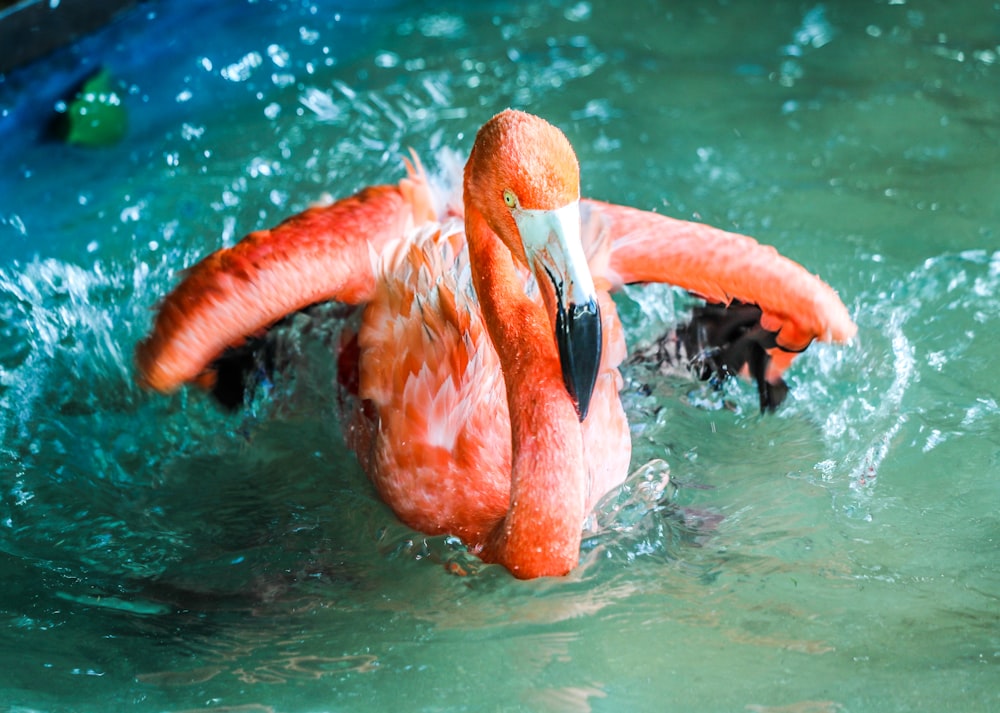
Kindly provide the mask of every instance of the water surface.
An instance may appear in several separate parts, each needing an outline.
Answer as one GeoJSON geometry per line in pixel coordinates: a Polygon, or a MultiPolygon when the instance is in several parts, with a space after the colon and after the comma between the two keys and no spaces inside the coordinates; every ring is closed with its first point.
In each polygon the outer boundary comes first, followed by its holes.
{"type": "MultiPolygon", "coordinates": [[[[197,2],[150,2],[116,26],[0,81],[0,555],[0,699],[14,710],[465,711],[970,711],[1000,709],[1000,574],[997,567],[1000,449],[996,337],[1000,330],[1000,11],[993,2],[659,3],[421,3],[197,2]],[[637,475],[595,518],[576,571],[567,578],[521,583],[494,566],[465,578],[448,575],[441,564],[461,555],[456,543],[408,531],[377,500],[340,438],[329,346],[340,322],[331,315],[287,327],[288,366],[238,414],[226,415],[193,390],[166,397],[142,393],[132,382],[131,350],[149,327],[152,306],[200,256],[321,199],[401,176],[400,157],[413,146],[432,167],[447,159],[444,146],[467,152],[477,126],[506,105],[529,109],[563,128],[579,153],[585,193],[755,235],[818,273],[841,293],[861,331],[849,348],[814,347],[794,365],[790,400],[775,416],[758,416],[753,389],[736,384],[720,394],[684,375],[637,364],[625,369],[637,475]],[[98,63],[108,66],[124,85],[130,131],[116,147],[86,150],[46,141],[39,130],[62,89],[98,63]]],[[[630,290],[619,302],[633,344],[647,343],[682,318],[689,301],[667,288],[630,290]]]]}

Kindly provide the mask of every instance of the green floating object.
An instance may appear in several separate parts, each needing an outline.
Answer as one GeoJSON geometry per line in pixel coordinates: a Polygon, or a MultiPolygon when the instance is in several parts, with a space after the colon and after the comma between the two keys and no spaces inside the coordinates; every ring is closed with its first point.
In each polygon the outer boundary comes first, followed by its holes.
{"type": "Polygon", "coordinates": [[[84,83],[71,102],[65,105],[60,122],[64,128],[64,138],[68,144],[95,147],[107,146],[118,142],[126,132],[127,120],[121,92],[107,69],[102,68],[88,79],[84,83]]]}

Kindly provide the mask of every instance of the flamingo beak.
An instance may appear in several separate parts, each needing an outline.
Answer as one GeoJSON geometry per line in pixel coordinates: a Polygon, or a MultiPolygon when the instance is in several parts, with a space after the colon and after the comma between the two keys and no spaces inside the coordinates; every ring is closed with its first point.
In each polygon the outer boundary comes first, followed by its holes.
{"type": "Polygon", "coordinates": [[[596,292],[581,241],[581,220],[578,200],[559,208],[551,210],[514,209],[513,214],[520,233],[528,260],[537,281],[543,273],[553,285],[555,301],[555,334],[564,384],[574,403],[580,422],[586,418],[599,371],[602,352],[602,322],[596,292]]]}
{"type": "Polygon", "coordinates": [[[567,390],[574,401],[581,422],[586,418],[599,371],[602,347],[601,314],[595,297],[582,304],[572,302],[565,309],[560,305],[557,310],[556,337],[563,377],[567,390]]]}

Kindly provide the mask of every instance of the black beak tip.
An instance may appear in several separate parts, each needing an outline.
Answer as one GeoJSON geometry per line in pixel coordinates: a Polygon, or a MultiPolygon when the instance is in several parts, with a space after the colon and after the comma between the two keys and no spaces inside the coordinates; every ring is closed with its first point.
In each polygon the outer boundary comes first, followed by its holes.
{"type": "Polygon", "coordinates": [[[557,311],[556,328],[556,336],[564,383],[575,404],[578,416],[581,423],[587,416],[590,404],[600,367],[602,351],[602,333],[600,309],[595,299],[582,304],[570,304],[568,311],[561,308],[557,311]]]}

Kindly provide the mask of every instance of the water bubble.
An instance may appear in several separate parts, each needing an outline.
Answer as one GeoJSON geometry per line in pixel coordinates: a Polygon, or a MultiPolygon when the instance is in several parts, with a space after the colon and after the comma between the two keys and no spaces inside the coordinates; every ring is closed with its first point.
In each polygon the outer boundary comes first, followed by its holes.
{"type": "Polygon", "coordinates": [[[120,214],[120,220],[124,223],[140,221],[142,211],[145,206],[145,202],[141,201],[134,205],[128,206],[123,209],[120,214]]]}
{"type": "Polygon", "coordinates": [[[191,140],[201,138],[205,130],[205,126],[196,126],[185,122],[182,126],[181,135],[184,140],[191,141],[191,140]]]}
{"type": "Polygon", "coordinates": [[[571,117],[576,120],[585,119],[597,119],[603,121],[609,120],[620,113],[614,110],[608,100],[604,99],[591,99],[584,105],[583,109],[572,113],[571,117]]]}
{"type": "Polygon", "coordinates": [[[800,45],[818,48],[822,47],[831,41],[834,33],[833,28],[826,18],[824,5],[817,5],[807,12],[800,27],[795,34],[795,39],[800,45]]]}
{"type": "Polygon", "coordinates": [[[465,22],[461,17],[447,14],[436,14],[422,17],[418,21],[417,26],[419,30],[425,37],[448,38],[458,38],[465,30],[465,22]]]}
{"type": "Polygon", "coordinates": [[[622,142],[617,139],[611,139],[602,131],[594,142],[594,147],[597,152],[602,153],[613,153],[621,148],[622,142]]]}
{"type": "Polygon", "coordinates": [[[948,361],[947,355],[941,351],[936,351],[928,354],[927,359],[928,365],[938,371],[942,371],[943,368],[948,361]]]}
{"type": "Polygon", "coordinates": [[[303,26],[299,28],[299,35],[302,42],[307,45],[313,45],[319,40],[320,34],[319,32],[303,26]]]}
{"type": "Polygon", "coordinates": [[[340,118],[342,111],[340,107],[335,103],[333,97],[328,93],[314,87],[307,88],[299,99],[301,104],[316,114],[319,121],[324,122],[333,122],[340,118]]]}
{"type": "Polygon", "coordinates": [[[232,245],[236,236],[236,220],[234,216],[229,215],[224,217],[223,222],[223,226],[221,234],[221,240],[224,245],[232,245]]]}
{"type": "Polygon", "coordinates": [[[249,79],[253,70],[260,66],[262,62],[262,58],[260,54],[254,51],[246,54],[239,60],[223,68],[220,73],[223,78],[233,82],[243,82],[249,79]]]}
{"type": "Polygon", "coordinates": [[[400,61],[399,55],[393,52],[387,51],[378,53],[374,59],[376,66],[383,68],[392,68],[397,66],[400,61]]]}
{"type": "Polygon", "coordinates": [[[998,61],[998,53],[988,49],[986,50],[978,50],[973,52],[973,58],[984,64],[991,65],[998,61]]]}
{"type": "Polygon", "coordinates": [[[279,164],[258,156],[254,156],[247,168],[247,172],[254,178],[262,176],[272,176],[277,174],[280,168],[279,164]]]}
{"type": "Polygon", "coordinates": [[[564,17],[573,22],[580,22],[588,20],[591,16],[593,10],[589,2],[578,2],[564,11],[564,17]]]}
{"type": "Polygon", "coordinates": [[[0,224],[7,224],[23,236],[27,234],[26,226],[18,214],[12,214],[4,218],[0,218],[0,224]]]}
{"type": "Polygon", "coordinates": [[[225,190],[222,194],[222,204],[226,207],[235,207],[239,205],[240,201],[239,196],[231,190],[225,190]]]}
{"type": "Polygon", "coordinates": [[[270,44],[267,49],[268,56],[275,65],[280,68],[284,68],[288,66],[290,59],[289,53],[282,47],[276,44],[270,44]]]}
{"type": "Polygon", "coordinates": [[[922,449],[922,453],[926,453],[938,446],[946,440],[946,436],[938,429],[932,429],[926,440],[922,449]]]}

